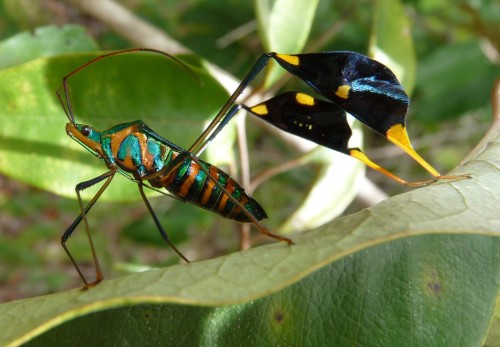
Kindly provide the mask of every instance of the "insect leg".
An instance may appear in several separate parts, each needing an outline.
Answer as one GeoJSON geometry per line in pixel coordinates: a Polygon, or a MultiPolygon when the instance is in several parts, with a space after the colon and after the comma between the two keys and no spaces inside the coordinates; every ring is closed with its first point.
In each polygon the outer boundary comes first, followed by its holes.
{"type": "MultiPolygon", "coordinates": [[[[270,54],[270,58],[274,59],[287,71],[303,80],[317,92],[321,94],[355,117],[367,126],[385,137],[403,150],[433,176],[438,180],[443,179],[454,180],[468,178],[470,175],[443,176],[420,156],[412,147],[406,131],[405,120],[409,103],[409,98],[394,74],[389,68],[379,62],[354,52],[331,52],[291,55],[285,54],[270,54]]],[[[432,179],[421,183],[425,184],[436,181],[432,179]]],[[[404,180],[395,179],[401,183],[406,184],[404,180]]],[[[378,170],[367,161],[367,165],[378,170]]],[[[364,161],[360,154],[357,158],[364,161]]]]}
{"type": "Polygon", "coordinates": [[[231,112],[230,109],[233,105],[239,96],[248,86],[268,63],[273,56],[271,53],[263,53],[258,59],[249,72],[242,81],[212,121],[201,135],[189,149],[188,152],[197,154],[201,153],[206,146],[206,142],[205,139],[214,136],[210,136],[214,131],[218,132],[228,123],[223,120],[226,115],[231,112]]]}
{"type": "Polygon", "coordinates": [[[174,245],[170,240],[166,232],[158,219],[147,198],[144,192],[143,187],[143,185],[140,181],[138,184],[139,191],[142,197],[144,202],[152,217],[162,237],[167,243],[182,259],[188,263],[190,262],[174,245]]]}
{"type": "MultiPolygon", "coordinates": [[[[321,100],[300,92],[285,92],[257,105],[250,107],[242,105],[244,109],[256,116],[285,131],[316,143],[323,146],[356,158],[371,168],[383,174],[401,184],[411,186],[423,186],[435,182],[440,179],[461,179],[469,176],[439,176],[439,174],[432,179],[415,182],[409,182],[385,169],[372,161],[358,148],[349,148],[348,144],[352,131],[347,121],[344,110],[332,102],[321,100]]],[[[404,131],[405,136],[397,136],[400,142],[407,144],[406,148],[412,148],[408,141],[403,140],[408,137],[404,131]]],[[[414,150],[413,154],[419,157],[414,150]]]]}
{"type": "MultiPolygon", "coordinates": [[[[236,104],[230,108],[228,112],[219,124],[205,141],[201,143],[201,148],[200,146],[199,153],[201,154],[204,150],[217,135],[222,129],[234,116],[243,106],[236,104]]],[[[181,163],[185,160],[185,156],[179,155],[171,162],[160,170],[154,173],[141,177],[144,181],[156,178],[161,176],[168,172],[176,170],[181,163]]],[[[197,156],[198,154],[193,154],[193,156],[197,156]]],[[[138,181],[134,180],[138,183],[138,181]]],[[[174,197],[178,199],[180,198],[174,197]]]]}
{"type": "Polygon", "coordinates": [[[380,166],[372,161],[358,148],[349,148],[349,154],[350,156],[359,160],[369,167],[381,173],[391,179],[401,184],[409,186],[424,186],[435,182],[439,179],[437,177],[432,179],[424,180],[425,181],[410,182],[394,174],[380,166]]]}
{"type": "Polygon", "coordinates": [[[470,175],[442,175],[435,169],[416,152],[412,146],[409,139],[405,126],[400,124],[396,124],[389,129],[386,133],[385,137],[390,141],[400,148],[405,152],[427,171],[436,178],[427,181],[433,182],[442,179],[451,180],[458,180],[466,178],[470,178],[470,175]]]}
{"type": "Polygon", "coordinates": [[[64,233],[61,239],[61,244],[84,283],[84,288],[88,288],[93,286],[100,282],[103,278],[102,274],[89,229],[88,222],[86,215],[108,186],[113,178],[117,170],[112,168],[111,170],[93,179],[79,183],[75,188],[80,207],[81,212],[80,214],[64,233]],[[71,235],[82,220],[83,218],[87,236],[91,249],[96,275],[96,279],[92,282],[89,283],[81,271],[66,245],[66,242],[71,235]],[[79,192],[104,180],[106,180],[99,190],[84,209],[83,203],[79,192]]]}
{"type": "MultiPolygon", "coordinates": [[[[228,112],[217,127],[213,131],[208,138],[203,142],[201,142],[201,146],[198,153],[193,154],[194,157],[202,153],[204,150],[217,135],[222,129],[234,116],[243,106],[236,104],[230,108],[228,112]]],[[[142,178],[144,181],[156,178],[161,176],[168,172],[170,172],[177,169],[180,164],[184,161],[185,157],[180,155],[175,158],[174,160],[160,170],[156,172],[143,177],[142,178]]],[[[175,198],[179,199],[178,197],[175,198]]]]}
{"type": "Polygon", "coordinates": [[[225,115],[217,126],[212,132],[208,138],[199,144],[199,148],[196,153],[192,153],[196,156],[199,156],[206,148],[215,138],[218,134],[229,122],[238,112],[242,107],[242,106],[238,104],[234,104],[229,110],[226,115],[225,115]]]}

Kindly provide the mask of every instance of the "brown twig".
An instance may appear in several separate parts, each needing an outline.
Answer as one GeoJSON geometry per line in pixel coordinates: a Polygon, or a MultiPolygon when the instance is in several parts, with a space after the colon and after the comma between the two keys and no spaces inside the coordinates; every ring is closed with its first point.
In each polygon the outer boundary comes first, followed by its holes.
{"type": "Polygon", "coordinates": [[[83,11],[94,17],[122,36],[133,44],[138,46],[158,49],[174,55],[184,53],[188,53],[189,49],[167,35],[163,31],[141,19],[128,9],[120,4],[112,0],[65,0],[80,8],[83,11]]]}

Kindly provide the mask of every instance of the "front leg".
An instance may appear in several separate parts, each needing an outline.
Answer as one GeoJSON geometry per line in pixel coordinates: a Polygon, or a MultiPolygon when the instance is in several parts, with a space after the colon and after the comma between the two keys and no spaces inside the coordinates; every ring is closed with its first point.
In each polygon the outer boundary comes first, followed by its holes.
{"type": "Polygon", "coordinates": [[[111,144],[112,142],[111,135],[103,135],[101,139],[101,144],[102,152],[104,156],[102,159],[105,161],[107,166],[110,167],[115,167],[116,165],[116,161],[111,149],[111,144]]]}
{"type": "Polygon", "coordinates": [[[88,288],[93,286],[101,281],[103,277],[93,243],[91,236],[87,219],[87,214],[95,203],[106,189],[113,178],[117,170],[115,166],[113,169],[101,175],[90,180],[79,183],[75,188],[80,208],[81,213],[68,228],[63,235],[61,239],[61,244],[84,283],[84,288],[88,288]],[[68,248],[67,248],[66,243],[69,238],[82,220],[84,221],[85,228],[92,254],[96,275],[96,279],[92,282],[88,282],[80,269],[68,248]],[[93,186],[104,180],[106,180],[99,190],[87,205],[84,209],[80,193],[83,190],[93,186]]]}

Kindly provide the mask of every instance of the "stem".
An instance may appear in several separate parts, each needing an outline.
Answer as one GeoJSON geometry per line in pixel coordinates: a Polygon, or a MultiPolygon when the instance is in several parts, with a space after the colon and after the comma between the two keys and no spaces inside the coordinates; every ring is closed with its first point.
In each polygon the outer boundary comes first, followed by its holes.
{"type": "Polygon", "coordinates": [[[161,30],[138,17],[131,11],[122,5],[112,0],[66,0],[97,19],[135,45],[142,47],[153,48],[167,52],[173,55],[183,53],[189,53],[189,49],[167,35],[161,30]]]}

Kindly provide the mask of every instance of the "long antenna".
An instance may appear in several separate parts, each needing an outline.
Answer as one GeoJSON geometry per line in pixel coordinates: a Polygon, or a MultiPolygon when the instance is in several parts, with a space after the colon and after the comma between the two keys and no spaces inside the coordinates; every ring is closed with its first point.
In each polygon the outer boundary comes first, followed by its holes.
{"type": "Polygon", "coordinates": [[[69,120],[72,124],[76,124],[75,123],[73,112],[69,98],[68,87],[68,79],[77,73],[86,68],[90,65],[100,60],[111,56],[140,51],[146,52],[150,52],[162,55],[174,61],[180,65],[188,71],[195,79],[199,81],[199,78],[189,66],[177,58],[167,53],[163,52],[159,50],[148,48],[133,48],[119,51],[116,51],[99,56],[91,60],[80,66],[65,76],[63,78],[62,83],[58,88],[56,92],[58,98],[69,120]],[[61,88],[64,92],[64,102],[61,96],[61,88]]]}

